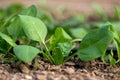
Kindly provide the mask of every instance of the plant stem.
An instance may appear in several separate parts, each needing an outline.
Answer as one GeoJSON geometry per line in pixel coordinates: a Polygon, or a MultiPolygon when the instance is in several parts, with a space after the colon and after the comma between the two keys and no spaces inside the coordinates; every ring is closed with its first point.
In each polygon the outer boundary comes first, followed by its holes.
{"type": "MultiPolygon", "coordinates": [[[[73,54],[67,57],[64,61],[65,63],[67,61],[76,55],[77,55],[77,53],[73,53],[73,54]]],[[[81,41],[83,40],[81,39],[76,39],[72,40],[72,42],[81,41]]]]}
{"type": "Polygon", "coordinates": [[[41,43],[43,44],[46,50],[47,55],[49,55],[47,56],[48,59],[51,63],[54,64],[54,59],[52,57],[50,53],[49,50],[44,42],[41,43]],[[48,56],[50,56],[48,57],[48,56]]]}
{"type": "Polygon", "coordinates": [[[73,54],[67,57],[64,61],[65,63],[67,61],[76,55],[78,54],[74,53],[73,54]]]}
{"type": "Polygon", "coordinates": [[[14,14],[8,18],[7,19],[5,23],[3,24],[1,28],[5,27],[8,22],[14,17],[18,14],[16,13],[14,14]]]}
{"type": "Polygon", "coordinates": [[[12,46],[11,45],[7,51],[8,54],[10,50],[11,50],[12,46]]]}
{"type": "Polygon", "coordinates": [[[76,39],[72,40],[72,42],[81,41],[83,40],[81,39],[76,39]]]}
{"type": "Polygon", "coordinates": [[[45,41],[46,44],[51,40],[49,39],[45,41]]]}

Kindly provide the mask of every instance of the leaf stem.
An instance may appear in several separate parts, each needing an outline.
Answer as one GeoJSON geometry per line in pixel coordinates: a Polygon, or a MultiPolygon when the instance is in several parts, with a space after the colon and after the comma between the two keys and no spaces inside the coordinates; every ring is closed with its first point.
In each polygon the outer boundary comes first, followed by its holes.
{"type": "Polygon", "coordinates": [[[17,15],[17,13],[16,13],[12,15],[8,18],[7,19],[5,23],[3,24],[1,28],[5,27],[11,19],[17,15]]]}
{"type": "Polygon", "coordinates": [[[77,53],[73,53],[73,54],[67,57],[64,61],[64,63],[68,61],[70,59],[76,55],[77,55],[77,53]]]}
{"type": "Polygon", "coordinates": [[[72,42],[81,41],[83,40],[81,39],[76,39],[72,40],[72,42]]]}
{"type": "MultiPolygon", "coordinates": [[[[77,53],[73,53],[73,54],[67,57],[64,61],[65,63],[67,61],[76,55],[77,55],[77,53]]],[[[72,40],[72,42],[81,41],[83,40],[81,39],[76,39],[72,40]]]]}
{"type": "Polygon", "coordinates": [[[45,41],[46,44],[51,40],[49,39],[45,41]]]}
{"type": "Polygon", "coordinates": [[[54,59],[52,57],[48,48],[47,48],[46,44],[44,42],[41,43],[43,44],[46,50],[46,52],[48,55],[47,57],[48,59],[51,63],[54,64],[54,59]],[[50,56],[48,57],[48,56],[50,56]]]}

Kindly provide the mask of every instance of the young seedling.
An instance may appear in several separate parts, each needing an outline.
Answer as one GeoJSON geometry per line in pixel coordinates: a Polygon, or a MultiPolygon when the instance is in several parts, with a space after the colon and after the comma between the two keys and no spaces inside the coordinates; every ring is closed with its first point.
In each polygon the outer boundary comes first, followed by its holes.
{"type": "MultiPolygon", "coordinates": [[[[55,32],[51,37],[46,39],[47,33],[48,35],[48,30],[46,26],[42,20],[37,17],[37,8],[36,10],[35,6],[30,6],[30,7],[17,14],[16,15],[16,16],[11,19],[10,20],[11,23],[10,24],[8,27],[4,26],[4,27],[7,32],[7,34],[0,32],[0,36],[1,38],[0,40],[3,40],[9,44],[10,47],[11,48],[6,51],[9,52],[10,52],[10,50],[13,46],[13,51],[16,57],[20,60],[27,63],[28,62],[32,62],[32,61],[36,56],[40,56],[37,54],[42,54],[44,59],[46,59],[51,63],[57,65],[58,65],[62,64],[70,59],[76,55],[83,61],[90,61],[97,58],[101,58],[104,62],[108,59],[110,62],[112,66],[120,61],[120,41],[119,36],[116,30],[114,30],[114,27],[109,23],[104,24],[101,28],[96,29],[92,30],[84,35],[82,38],[82,40],[80,39],[72,39],[72,38],[64,29],[60,27],[56,28],[55,32]],[[107,48],[111,43],[112,42],[116,45],[118,57],[118,60],[115,60],[113,56],[116,55],[111,51],[112,52],[108,55],[105,54],[107,48]],[[72,44],[76,41],[81,41],[80,45],[77,52],[70,54],[71,50],[76,46],[72,44]],[[18,40],[19,40],[23,41],[22,45],[20,44],[18,44],[14,43],[18,40]],[[24,43],[23,37],[26,41],[24,43]],[[46,44],[46,41],[48,41],[50,42],[46,44]],[[34,13],[31,12],[35,11],[34,12],[34,13]],[[37,47],[35,46],[38,45],[37,47]],[[106,56],[108,57],[105,57],[106,56]]],[[[0,45],[1,49],[0,50],[2,50],[2,48],[0,45]]]]}

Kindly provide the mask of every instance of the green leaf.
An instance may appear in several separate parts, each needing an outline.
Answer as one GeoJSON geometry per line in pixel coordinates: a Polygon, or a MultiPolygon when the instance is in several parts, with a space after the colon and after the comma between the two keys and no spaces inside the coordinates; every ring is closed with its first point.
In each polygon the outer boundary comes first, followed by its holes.
{"type": "Polygon", "coordinates": [[[110,43],[113,39],[113,34],[111,30],[110,32],[110,26],[112,25],[108,24],[105,24],[102,28],[91,31],[84,37],[80,45],[79,49],[77,53],[81,60],[85,61],[89,61],[94,59],[105,55],[106,48],[107,48],[110,43]]]}
{"type": "Polygon", "coordinates": [[[14,52],[17,57],[21,60],[25,62],[31,62],[35,57],[39,52],[40,54],[40,50],[34,47],[25,45],[17,45],[19,46],[15,46],[13,49],[14,52]]]}
{"type": "Polygon", "coordinates": [[[16,44],[13,39],[12,39],[7,35],[0,32],[0,37],[3,39],[13,47],[17,46],[16,45],[16,44]]]}
{"type": "Polygon", "coordinates": [[[21,25],[20,20],[19,21],[18,17],[9,25],[11,26],[7,27],[7,30],[10,35],[11,35],[14,40],[18,40],[17,39],[20,35],[21,34],[23,33],[22,28],[20,25],[21,25]]]}
{"type": "MultiPolygon", "coordinates": [[[[118,21],[114,21],[116,22],[111,22],[112,26],[118,34],[120,37],[120,29],[119,25],[120,27],[120,22],[118,21]]],[[[101,28],[104,23],[105,22],[103,22],[96,22],[92,24],[92,26],[96,26],[100,28],[100,26],[101,28]]]]}
{"type": "Polygon", "coordinates": [[[77,16],[75,16],[71,19],[67,20],[68,21],[63,22],[62,26],[65,27],[73,27],[80,24],[85,22],[86,20],[85,16],[81,15],[77,16]]]}
{"type": "Polygon", "coordinates": [[[28,8],[23,10],[23,11],[20,12],[20,15],[26,15],[36,17],[37,15],[37,10],[35,6],[33,5],[29,7],[28,8]]]}
{"type": "Polygon", "coordinates": [[[96,3],[93,3],[92,5],[95,10],[95,11],[97,15],[96,17],[100,18],[106,21],[108,20],[108,16],[107,15],[102,7],[96,3]]]}
{"type": "Polygon", "coordinates": [[[120,27],[120,22],[114,22],[110,23],[114,26],[111,26],[115,29],[114,30],[117,34],[118,35],[120,36],[120,29],[119,25],[120,27]]]}
{"type": "Polygon", "coordinates": [[[69,55],[70,51],[73,49],[72,42],[65,42],[63,43],[58,43],[58,46],[61,50],[64,57],[69,55]]]}
{"type": "Polygon", "coordinates": [[[115,14],[114,12],[114,18],[119,19],[120,19],[120,7],[115,7],[114,10],[115,14]]]}
{"type": "Polygon", "coordinates": [[[114,38],[114,42],[116,46],[117,50],[118,58],[117,62],[119,62],[120,60],[120,42],[119,31],[118,33],[115,27],[117,26],[113,25],[110,25],[110,29],[113,33],[114,38]],[[115,29],[114,30],[114,28],[115,28],[115,29]]]}
{"type": "Polygon", "coordinates": [[[34,17],[22,15],[19,15],[20,20],[21,24],[22,27],[27,37],[31,39],[36,41],[43,42],[45,41],[45,38],[47,34],[47,29],[44,23],[39,19],[34,17]]]}
{"type": "Polygon", "coordinates": [[[63,63],[64,58],[62,52],[60,48],[55,48],[52,53],[52,57],[53,57],[55,63],[53,64],[58,65],[59,65],[63,63]]]}
{"type": "Polygon", "coordinates": [[[6,16],[6,11],[4,9],[0,8],[0,20],[4,19],[6,16]]]}
{"type": "Polygon", "coordinates": [[[72,39],[62,28],[57,28],[55,32],[51,37],[50,39],[50,43],[51,47],[53,47],[57,46],[58,43],[70,42],[72,39]]]}
{"type": "Polygon", "coordinates": [[[95,3],[93,3],[92,6],[96,11],[99,15],[104,15],[105,17],[105,13],[103,9],[99,4],[95,3]]]}
{"type": "Polygon", "coordinates": [[[88,33],[84,28],[71,28],[70,30],[73,37],[81,39],[88,33]]]}
{"type": "Polygon", "coordinates": [[[12,4],[7,7],[6,11],[7,15],[11,15],[12,14],[20,11],[23,10],[24,6],[22,4],[16,3],[18,4],[12,4]]]}
{"type": "Polygon", "coordinates": [[[49,11],[41,10],[39,12],[38,10],[37,17],[40,18],[46,25],[47,23],[49,27],[50,24],[54,24],[55,20],[54,22],[54,19],[49,11]]]}
{"type": "Polygon", "coordinates": [[[6,41],[1,38],[0,39],[0,53],[4,53],[3,54],[7,52],[9,50],[10,46],[6,41]]]}
{"type": "MultiPolygon", "coordinates": [[[[21,26],[20,27],[21,24],[19,18],[20,17],[16,17],[14,21],[11,23],[9,27],[7,27],[7,30],[8,32],[13,38],[15,40],[21,35],[24,33],[21,26]]],[[[36,16],[37,16],[37,10],[35,6],[33,5],[29,7],[28,8],[23,10],[20,14],[23,15],[36,16]]]]}

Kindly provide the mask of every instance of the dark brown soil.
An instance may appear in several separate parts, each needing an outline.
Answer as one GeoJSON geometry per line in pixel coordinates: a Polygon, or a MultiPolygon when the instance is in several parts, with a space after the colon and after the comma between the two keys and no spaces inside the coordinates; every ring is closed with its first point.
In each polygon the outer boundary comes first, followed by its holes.
{"type": "Polygon", "coordinates": [[[89,62],[83,62],[78,59],[78,58],[74,58],[76,59],[73,59],[67,62],[62,65],[58,66],[52,65],[47,62],[42,61],[40,60],[38,65],[37,67],[39,68],[32,67],[34,66],[30,64],[32,63],[25,64],[15,65],[14,63],[8,64],[0,64],[0,80],[120,80],[120,69],[119,64],[113,67],[108,64],[109,63],[104,64],[104,63],[98,60],[96,60],[89,62]]]}

